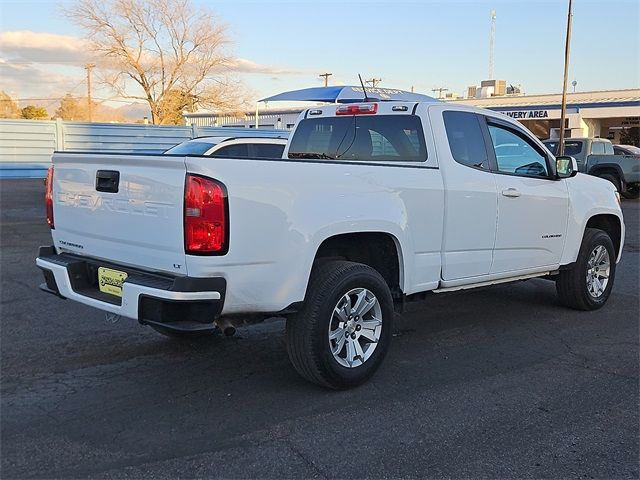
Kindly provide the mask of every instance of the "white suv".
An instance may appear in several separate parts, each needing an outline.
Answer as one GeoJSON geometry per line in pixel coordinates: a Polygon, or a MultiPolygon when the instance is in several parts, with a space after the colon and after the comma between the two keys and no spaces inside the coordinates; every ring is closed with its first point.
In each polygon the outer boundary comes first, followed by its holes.
{"type": "Polygon", "coordinates": [[[179,155],[198,155],[216,157],[281,158],[287,142],[287,138],[245,137],[203,136],[183,142],[165,151],[164,154],[179,155]]]}

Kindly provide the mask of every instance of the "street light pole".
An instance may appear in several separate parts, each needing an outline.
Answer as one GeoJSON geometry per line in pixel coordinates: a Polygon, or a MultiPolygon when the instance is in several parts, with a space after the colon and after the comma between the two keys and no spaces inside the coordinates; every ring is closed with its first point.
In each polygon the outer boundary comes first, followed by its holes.
{"type": "Polygon", "coordinates": [[[566,38],[565,48],[564,71],[561,112],[560,129],[560,133],[558,149],[558,155],[564,155],[565,128],[566,110],[566,101],[567,89],[568,73],[570,49],[571,30],[572,18],[572,0],[569,0],[567,23],[566,38]]]}

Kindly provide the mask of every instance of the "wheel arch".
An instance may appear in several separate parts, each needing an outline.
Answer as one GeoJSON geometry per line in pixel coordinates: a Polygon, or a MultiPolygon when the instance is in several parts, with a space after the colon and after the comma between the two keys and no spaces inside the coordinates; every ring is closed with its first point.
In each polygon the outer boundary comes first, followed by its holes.
{"type": "Polygon", "coordinates": [[[615,250],[616,258],[619,258],[622,244],[622,236],[623,232],[622,223],[618,216],[611,214],[597,214],[590,217],[586,223],[585,228],[585,233],[587,228],[594,228],[602,230],[606,232],[612,240],[615,250]]]}
{"type": "Polygon", "coordinates": [[[316,249],[313,264],[328,260],[345,260],[364,264],[370,266],[380,273],[387,283],[394,297],[401,297],[404,286],[404,266],[401,245],[397,237],[389,232],[379,231],[370,231],[366,232],[350,232],[335,234],[324,239],[316,249]]]}

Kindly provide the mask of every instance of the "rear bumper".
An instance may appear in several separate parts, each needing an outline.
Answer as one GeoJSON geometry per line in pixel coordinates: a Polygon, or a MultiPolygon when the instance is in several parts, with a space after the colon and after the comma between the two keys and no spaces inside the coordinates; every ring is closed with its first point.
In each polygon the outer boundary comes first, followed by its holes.
{"type": "Polygon", "coordinates": [[[213,322],[222,311],[226,290],[226,280],[220,277],[210,278],[178,277],[159,275],[68,254],[56,254],[53,247],[41,247],[35,264],[43,271],[45,282],[41,287],[42,290],[107,312],[137,320],[145,324],[155,324],[178,330],[196,330],[213,328],[213,322]],[[96,271],[99,265],[127,272],[128,276],[123,285],[121,298],[99,292],[96,271]]]}

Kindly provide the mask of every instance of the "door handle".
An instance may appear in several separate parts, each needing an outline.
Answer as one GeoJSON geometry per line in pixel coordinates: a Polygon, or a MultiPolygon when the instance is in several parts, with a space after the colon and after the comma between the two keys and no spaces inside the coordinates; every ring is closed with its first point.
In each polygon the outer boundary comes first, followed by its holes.
{"type": "Polygon", "coordinates": [[[521,195],[521,194],[517,189],[513,188],[508,188],[502,191],[503,196],[514,198],[522,196],[521,195]]]}
{"type": "Polygon", "coordinates": [[[119,171],[105,170],[98,170],[96,174],[96,191],[102,192],[113,193],[118,193],[119,187],[119,178],[120,174],[119,171]]]}

